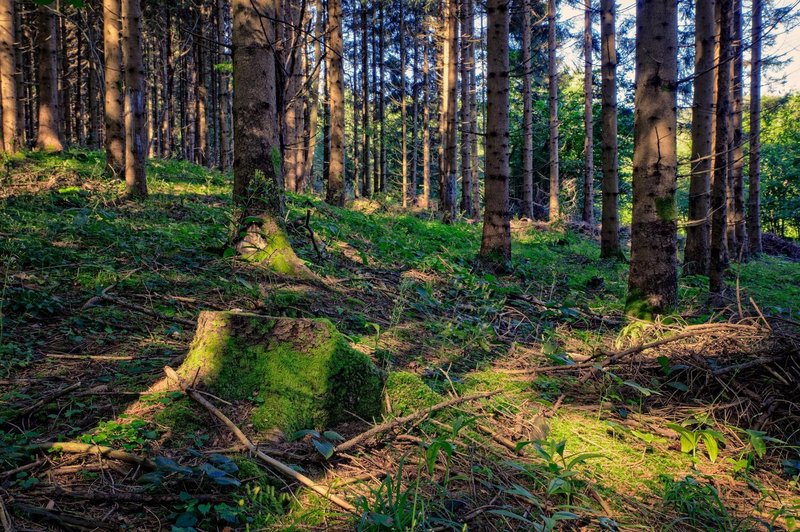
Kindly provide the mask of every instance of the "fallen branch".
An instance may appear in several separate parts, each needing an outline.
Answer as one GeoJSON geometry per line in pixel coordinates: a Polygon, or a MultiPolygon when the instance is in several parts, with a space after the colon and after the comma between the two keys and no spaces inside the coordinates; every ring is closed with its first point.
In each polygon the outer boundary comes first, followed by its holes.
{"type": "Polygon", "coordinates": [[[81,528],[91,530],[101,529],[104,530],[115,530],[117,527],[111,524],[89,519],[72,514],[66,513],[56,512],[43,508],[17,502],[11,503],[15,509],[33,518],[50,522],[68,530],[75,528],[81,528]]]}
{"type": "Polygon", "coordinates": [[[4,532],[13,532],[14,528],[9,514],[8,513],[2,498],[0,498],[0,525],[2,525],[4,532]]]}
{"type": "Polygon", "coordinates": [[[45,460],[40,459],[35,461],[6,471],[0,472],[0,479],[9,477],[14,475],[20,472],[29,470],[34,468],[45,463],[45,460]]]}
{"type": "Polygon", "coordinates": [[[195,327],[197,322],[175,316],[168,316],[164,314],[140,305],[128,302],[124,300],[107,294],[104,292],[92,298],[84,304],[81,310],[84,310],[93,306],[100,301],[111,303],[162,320],[175,322],[190,327],[195,327]]]}
{"type": "Polygon", "coordinates": [[[70,354],[51,353],[53,354],[45,354],[44,357],[50,358],[68,360],[89,360],[112,361],[126,361],[133,360],[134,356],[123,356],[101,355],[92,355],[70,354]]]}
{"type": "Polygon", "coordinates": [[[81,382],[77,382],[73,384],[50,393],[42,397],[31,405],[11,415],[10,419],[15,419],[19,417],[24,417],[45,405],[77,389],[81,386],[81,382]]]}
{"type": "Polygon", "coordinates": [[[334,452],[341,452],[346,451],[358,445],[365,440],[408,422],[423,418],[435,412],[461,403],[489,397],[497,394],[503,391],[498,389],[490,392],[482,392],[455,398],[442,402],[428,408],[414,412],[410,414],[384,423],[376,426],[346,441],[335,448],[334,452]]]}
{"type": "Polygon", "coordinates": [[[62,452],[74,454],[84,454],[82,453],[97,455],[110,459],[118,460],[139,465],[150,470],[156,469],[156,465],[149,459],[138,455],[104,446],[75,442],[46,442],[28,445],[27,448],[33,450],[45,450],[54,449],[62,452]]]}
{"type": "MultiPolygon", "coordinates": [[[[79,500],[102,502],[149,504],[171,504],[185,502],[185,496],[164,494],[152,494],[137,492],[114,492],[93,490],[81,491],[66,490],[56,485],[55,489],[39,490],[31,494],[42,494],[51,497],[64,497],[79,500]]],[[[231,500],[231,495],[219,494],[191,494],[189,498],[202,502],[222,502],[231,500]]]]}
{"type": "Polygon", "coordinates": [[[329,493],[330,488],[324,487],[279,461],[260,451],[254,443],[226,416],[199,393],[186,384],[176,372],[170,366],[165,366],[164,371],[171,380],[175,381],[186,394],[206,408],[209,412],[225,424],[236,437],[247,447],[249,451],[275,469],[287,476],[299,482],[349,512],[356,513],[355,507],[346,501],[333,494],[329,493]]]}

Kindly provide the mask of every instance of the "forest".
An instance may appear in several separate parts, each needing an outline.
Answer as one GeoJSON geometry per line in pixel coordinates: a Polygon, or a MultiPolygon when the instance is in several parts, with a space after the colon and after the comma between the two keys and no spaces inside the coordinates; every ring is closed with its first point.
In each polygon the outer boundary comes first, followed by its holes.
{"type": "Polygon", "coordinates": [[[41,531],[474,530],[800,530],[800,84],[795,61],[800,44],[800,0],[6,0],[0,0],[0,523],[3,532],[41,531]]]}

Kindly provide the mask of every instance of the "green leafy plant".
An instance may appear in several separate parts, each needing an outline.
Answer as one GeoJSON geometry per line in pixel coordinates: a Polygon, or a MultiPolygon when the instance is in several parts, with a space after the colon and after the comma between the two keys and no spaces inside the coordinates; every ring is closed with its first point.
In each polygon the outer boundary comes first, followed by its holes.
{"type": "Polygon", "coordinates": [[[681,520],[695,527],[703,528],[707,530],[733,530],[737,528],[728,510],[723,503],[716,488],[709,482],[704,482],[692,476],[687,476],[678,482],[666,477],[662,477],[662,482],[666,485],[663,497],[664,502],[680,511],[684,516],[681,520]]]}
{"type": "Polygon", "coordinates": [[[689,454],[696,460],[701,441],[705,444],[706,453],[711,462],[715,462],[719,453],[719,443],[725,444],[725,438],[720,432],[707,427],[701,422],[697,420],[692,420],[683,424],[669,423],[666,426],[679,434],[680,438],[681,452],[689,454]]]}

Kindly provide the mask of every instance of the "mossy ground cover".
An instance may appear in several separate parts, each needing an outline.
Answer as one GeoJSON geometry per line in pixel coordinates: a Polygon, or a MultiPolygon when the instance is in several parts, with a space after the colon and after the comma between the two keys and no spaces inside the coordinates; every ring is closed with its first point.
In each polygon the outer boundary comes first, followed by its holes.
{"type": "MultiPolygon", "coordinates": [[[[563,373],[522,378],[512,372],[524,366],[561,364],[605,346],[625,345],[645,327],[623,318],[628,273],[626,263],[600,260],[596,241],[574,231],[514,222],[513,274],[498,277],[475,268],[481,225],[461,222],[445,226],[428,213],[403,213],[390,200],[360,200],[347,209],[333,208],[313,197],[288,196],[288,234],[297,252],[324,283],[293,283],[225,253],[232,229],[231,176],[175,161],[152,160],[147,167],[151,197],[139,204],[119,201],[123,185],[102,176],[102,154],[70,150],[59,156],[32,154],[6,161],[0,197],[0,267],[2,271],[2,325],[0,329],[0,395],[6,422],[0,431],[0,471],[35,461],[26,443],[54,439],[100,439],[153,456],[166,456],[193,471],[176,470],[134,488],[175,495],[186,493],[185,501],[148,507],[165,523],[191,522],[202,528],[300,529],[311,525],[380,528],[386,515],[395,521],[447,526],[479,505],[489,506],[473,525],[527,529],[565,522],[593,528],[604,526],[602,500],[614,511],[610,520],[631,528],[713,529],[715,523],[748,524],[751,516],[789,528],[798,509],[791,443],[767,443],[768,454],[743,471],[739,465],[749,445],[729,439],[712,464],[701,442],[697,458],[680,452],[679,439],[664,423],[689,421],[709,404],[683,396],[673,411],[647,414],[646,404],[666,394],[668,378],[632,384],[663,394],[646,396],[621,377],[587,385],[563,373]],[[285,487],[241,456],[229,485],[217,485],[207,473],[211,451],[230,447],[231,439],[203,410],[180,395],[149,390],[162,379],[162,365],[177,365],[189,350],[195,328],[174,319],[195,321],[200,311],[232,309],[277,317],[326,318],[343,336],[337,340],[369,356],[385,377],[385,393],[373,407],[400,416],[458,394],[501,388],[503,396],[439,413],[408,434],[421,441],[387,438],[387,445],[370,447],[351,462],[335,458],[330,467],[335,482],[368,470],[374,478],[348,484],[341,492],[359,503],[360,519],[343,516],[325,500],[300,492],[292,499],[285,487]],[[567,394],[549,425],[546,445],[526,444],[519,454],[504,448],[494,437],[526,442],[533,419],[567,394]],[[77,382],[84,393],[64,395],[21,419],[9,418],[51,391],[77,382]],[[96,298],[103,293],[156,313],[158,318],[96,298]],[[216,491],[226,500],[207,506],[193,495],[216,491]],[[646,422],[632,427],[625,415],[641,410],[646,422]],[[319,255],[303,222],[308,210],[319,255]]],[[[765,257],[731,269],[729,284],[739,283],[742,301],[752,297],[764,312],[798,320],[800,265],[774,257],[765,257]]],[[[275,399],[246,378],[263,359],[255,355],[243,378],[230,377],[240,394],[217,404],[252,434],[282,420],[247,417],[275,399]]],[[[697,324],[708,319],[704,277],[687,277],[681,279],[679,320],[697,324]]],[[[4,487],[34,498],[46,496],[46,467],[40,466],[1,481],[4,487]]],[[[316,455],[310,437],[278,445],[286,462],[305,466],[320,481],[329,481],[308,457],[316,455]]],[[[291,428],[333,429],[348,438],[368,426],[353,417],[345,423],[292,422],[291,428]]],[[[58,473],[76,490],[94,489],[103,477],[58,473]]],[[[293,378],[305,368],[284,363],[264,369],[293,378]]],[[[137,526],[147,528],[157,523],[150,513],[138,511],[137,526]]],[[[100,519],[109,508],[97,503],[84,512],[100,519]]]]}

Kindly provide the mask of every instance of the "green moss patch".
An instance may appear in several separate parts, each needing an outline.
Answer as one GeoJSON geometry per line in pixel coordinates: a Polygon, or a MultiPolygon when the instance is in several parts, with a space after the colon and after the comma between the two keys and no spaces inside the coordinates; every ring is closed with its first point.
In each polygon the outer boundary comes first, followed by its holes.
{"type": "Polygon", "coordinates": [[[400,415],[404,415],[423,408],[432,406],[440,402],[443,398],[433,390],[418,376],[412,373],[403,371],[398,371],[389,373],[386,383],[386,392],[389,398],[393,413],[400,415]]]}
{"type": "Polygon", "coordinates": [[[379,372],[369,358],[349,347],[343,337],[329,321],[321,319],[270,318],[253,314],[230,312],[203,312],[200,316],[196,335],[188,355],[178,372],[185,378],[201,382],[214,393],[227,400],[252,402],[251,419],[256,430],[280,429],[288,434],[305,428],[323,428],[356,415],[367,420],[380,414],[381,380],[379,372]]]}

